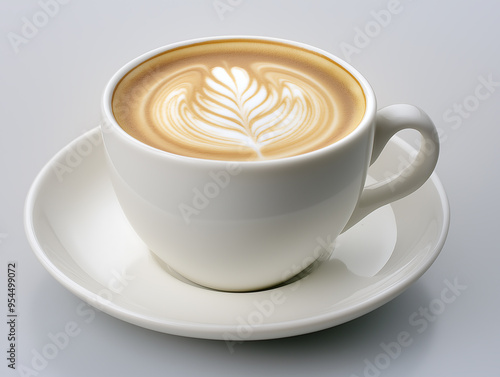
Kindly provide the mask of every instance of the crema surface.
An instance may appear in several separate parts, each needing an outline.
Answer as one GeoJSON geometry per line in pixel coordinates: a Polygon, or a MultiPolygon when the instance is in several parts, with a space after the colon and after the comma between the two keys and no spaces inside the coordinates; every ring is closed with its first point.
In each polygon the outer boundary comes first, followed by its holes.
{"type": "Polygon", "coordinates": [[[253,40],[231,40],[208,42],[177,48],[153,57],[130,71],[118,84],[113,95],[112,105],[115,118],[124,131],[145,144],[172,153],[190,157],[232,161],[277,159],[302,154],[322,148],[344,137],[357,127],[365,112],[365,98],[359,83],[344,69],[324,56],[299,48],[279,43],[253,40]]]}

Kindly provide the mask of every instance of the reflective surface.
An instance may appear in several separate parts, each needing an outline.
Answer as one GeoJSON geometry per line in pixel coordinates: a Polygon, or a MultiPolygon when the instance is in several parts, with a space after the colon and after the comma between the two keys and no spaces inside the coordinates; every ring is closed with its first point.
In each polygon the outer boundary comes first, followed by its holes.
{"type": "MultiPolygon", "coordinates": [[[[95,136],[99,131],[94,129],[61,151],[44,169],[33,186],[27,202],[26,224],[29,239],[37,256],[50,273],[66,287],[90,304],[114,316],[137,325],[163,332],[200,338],[241,340],[278,338],[311,332],[337,325],[373,310],[401,293],[429,267],[440,251],[447,233],[449,215],[445,193],[435,175],[418,191],[392,205],[381,208],[338,238],[336,242],[318,237],[318,250],[330,251],[331,255],[307,275],[288,284],[263,291],[247,293],[230,293],[211,290],[200,287],[180,277],[154,258],[129,226],[114,196],[110,182],[104,169],[102,145],[95,136]],[[75,171],[61,183],[53,173],[54,167],[65,161],[70,151],[90,139],[96,140],[96,146],[75,171]],[[411,222],[407,222],[407,213],[415,213],[411,222]]],[[[378,180],[399,156],[406,156],[413,151],[399,139],[389,143],[387,151],[370,170],[370,175],[378,180]]],[[[305,260],[303,266],[291,266],[290,277],[311,263],[305,260]]]]}

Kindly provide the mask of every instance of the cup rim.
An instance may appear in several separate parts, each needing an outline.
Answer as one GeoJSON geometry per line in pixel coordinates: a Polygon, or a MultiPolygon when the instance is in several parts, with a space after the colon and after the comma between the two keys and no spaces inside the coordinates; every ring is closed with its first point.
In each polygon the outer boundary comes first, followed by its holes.
{"type": "Polygon", "coordinates": [[[376,113],[376,98],[371,86],[361,73],[347,62],[332,53],[305,43],[274,37],[246,35],[223,35],[197,38],[171,43],[148,51],[129,61],[114,73],[107,83],[102,95],[101,108],[104,118],[101,124],[101,133],[106,133],[102,123],[112,127],[112,132],[117,132],[120,137],[138,148],[160,156],[164,156],[186,162],[221,164],[233,163],[249,165],[263,165],[284,164],[321,156],[346,145],[363,133],[371,125],[376,113]],[[150,58],[173,49],[200,43],[212,41],[227,41],[229,40],[253,40],[274,42],[300,48],[320,54],[342,67],[358,82],[362,89],[365,99],[365,112],[359,124],[347,135],[341,139],[324,147],[298,155],[266,160],[218,160],[187,156],[173,153],[156,148],[136,139],[123,130],[116,120],[112,111],[112,98],[116,86],[127,73],[150,58]]]}

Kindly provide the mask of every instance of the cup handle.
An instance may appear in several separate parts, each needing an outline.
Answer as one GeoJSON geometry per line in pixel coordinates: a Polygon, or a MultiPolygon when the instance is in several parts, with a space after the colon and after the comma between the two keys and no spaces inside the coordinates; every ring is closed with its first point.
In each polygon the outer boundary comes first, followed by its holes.
{"type": "Polygon", "coordinates": [[[363,190],[356,207],[343,232],[347,230],[377,208],[409,195],[423,185],[433,172],[437,162],[439,153],[439,139],[437,131],[432,121],[426,113],[417,107],[406,104],[396,104],[383,108],[377,112],[373,147],[370,165],[377,159],[391,137],[398,132],[408,128],[417,130],[422,136],[421,147],[414,161],[396,175],[385,180],[366,186],[363,190]]]}

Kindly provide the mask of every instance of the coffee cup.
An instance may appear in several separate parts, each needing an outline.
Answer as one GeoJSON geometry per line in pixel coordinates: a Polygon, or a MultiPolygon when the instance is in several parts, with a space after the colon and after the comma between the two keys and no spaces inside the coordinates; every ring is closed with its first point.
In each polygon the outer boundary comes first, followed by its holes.
{"type": "Polygon", "coordinates": [[[395,104],[377,111],[375,95],[367,80],[349,64],[327,52],[301,43],[266,37],[235,36],[205,38],[172,44],[146,53],[123,66],[106,85],[102,101],[102,131],[109,174],[118,200],[128,221],[156,258],[187,279],[208,288],[227,291],[248,291],[264,289],[284,283],[292,266],[306,266],[318,257],[317,238],[333,240],[375,209],[406,196],[420,187],[431,175],[438,159],[439,143],[436,129],[428,116],[417,107],[405,104],[395,104]],[[400,172],[383,181],[365,186],[368,169],[394,134],[409,127],[421,133],[422,142],[415,160],[400,172]]]}

